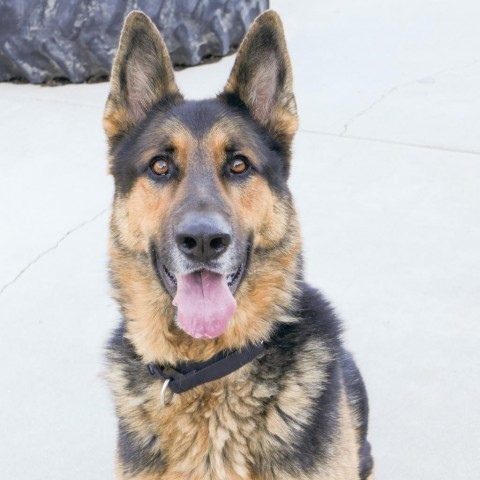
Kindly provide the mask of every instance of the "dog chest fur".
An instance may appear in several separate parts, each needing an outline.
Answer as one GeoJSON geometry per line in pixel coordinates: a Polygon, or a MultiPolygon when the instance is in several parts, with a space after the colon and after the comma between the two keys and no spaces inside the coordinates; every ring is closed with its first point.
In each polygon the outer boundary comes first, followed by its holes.
{"type": "Polygon", "coordinates": [[[258,359],[225,378],[196,388],[175,397],[170,405],[162,406],[160,400],[161,381],[152,377],[128,340],[123,327],[116,332],[109,346],[109,381],[115,397],[120,428],[118,453],[123,478],[180,479],[330,479],[358,478],[358,455],[359,445],[338,359],[341,354],[336,338],[338,326],[328,306],[316,295],[303,294],[307,302],[316,303],[316,310],[302,309],[304,318],[300,321],[294,317],[278,331],[274,341],[258,359]]]}

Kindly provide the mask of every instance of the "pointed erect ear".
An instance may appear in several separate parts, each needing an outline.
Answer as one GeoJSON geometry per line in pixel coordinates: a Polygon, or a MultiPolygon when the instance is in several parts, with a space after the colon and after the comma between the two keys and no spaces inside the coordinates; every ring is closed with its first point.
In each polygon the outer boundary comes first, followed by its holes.
{"type": "Polygon", "coordinates": [[[257,17],[241,44],[237,58],[224,91],[227,97],[236,96],[245,104],[253,118],[271,132],[273,136],[290,143],[298,126],[298,120],[295,99],[293,94],[291,65],[287,49],[281,20],[276,12],[269,10],[257,17]]]}
{"type": "Polygon", "coordinates": [[[111,89],[104,113],[104,127],[111,146],[134,125],[144,119],[149,109],[160,100],[169,98],[173,101],[181,101],[182,99],[175,81],[170,58],[165,44],[158,30],[152,21],[144,13],[137,11],[133,11],[126,18],[121,35],[118,49],[113,65],[111,77],[111,89]]]}

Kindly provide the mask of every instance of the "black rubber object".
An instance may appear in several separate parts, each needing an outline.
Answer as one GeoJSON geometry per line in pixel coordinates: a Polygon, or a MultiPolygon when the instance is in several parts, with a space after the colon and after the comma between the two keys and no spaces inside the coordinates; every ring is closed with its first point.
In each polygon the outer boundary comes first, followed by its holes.
{"type": "Polygon", "coordinates": [[[259,13],[268,8],[269,0],[0,0],[0,81],[25,80],[34,83],[57,82],[81,82],[108,79],[124,18],[131,10],[138,9],[150,16],[162,33],[175,66],[188,66],[197,65],[207,58],[224,56],[237,48],[252,21],[259,13]]]}

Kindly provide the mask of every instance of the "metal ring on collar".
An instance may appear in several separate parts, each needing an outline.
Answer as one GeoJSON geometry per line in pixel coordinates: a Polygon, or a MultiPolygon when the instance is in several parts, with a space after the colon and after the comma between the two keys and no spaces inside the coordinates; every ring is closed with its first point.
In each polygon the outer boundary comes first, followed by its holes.
{"type": "Polygon", "coordinates": [[[172,393],[167,399],[166,392],[169,384],[172,379],[168,377],[168,379],[164,381],[161,391],[161,405],[164,406],[168,406],[171,402],[173,398],[175,395],[175,393],[172,393]]]}

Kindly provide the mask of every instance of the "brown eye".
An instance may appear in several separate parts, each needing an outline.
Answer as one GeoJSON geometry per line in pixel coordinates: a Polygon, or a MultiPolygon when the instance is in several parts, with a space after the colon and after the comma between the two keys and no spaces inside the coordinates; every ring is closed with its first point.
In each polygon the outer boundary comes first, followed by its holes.
{"type": "Polygon", "coordinates": [[[168,173],[169,169],[169,165],[168,161],[162,158],[156,158],[151,162],[150,167],[151,171],[155,174],[160,176],[165,175],[168,173]]]}
{"type": "Polygon", "coordinates": [[[230,169],[231,173],[236,174],[241,174],[245,172],[248,168],[248,163],[246,159],[244,157],[240,156],[236,156],[230,163],[230,169]]]}

